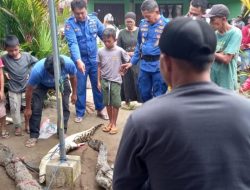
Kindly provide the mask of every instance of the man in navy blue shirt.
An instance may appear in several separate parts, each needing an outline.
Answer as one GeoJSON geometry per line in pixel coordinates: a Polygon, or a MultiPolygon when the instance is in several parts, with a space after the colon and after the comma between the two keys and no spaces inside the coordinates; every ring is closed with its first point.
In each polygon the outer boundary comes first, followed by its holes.
{"type": "MultiPolygon", "coordinates": [[[[45,58],[36,63],[31,72],[26,89],[26,106],[24,114],[26,120],[29,120],[30,132],[30,138],[26,143],[26,147],[33,147],[36,143],[39,136],[40,125],[42,113],[44,99],[46,95],[48,90],[55,88],[55,83],[53,61],[53,55],[49,55],[45,60],[45,58]]],[[[76,74],[77,70],[72,60],[68,56],[61,55],[60,58],[61,73],[60,80],[60,86],[63,87],[62,96],[63,106],[64,128],[65,133],[67,132],[67,128],[68,120],[70,115],[69,104],[69,99],[71,92],[70,84],[72,88],[71,103],[75,104],[77,98],[76,91],[76,82],[77,84],[76,74]],[[69,85],[69,80],[71,81],[69,85]]]]}

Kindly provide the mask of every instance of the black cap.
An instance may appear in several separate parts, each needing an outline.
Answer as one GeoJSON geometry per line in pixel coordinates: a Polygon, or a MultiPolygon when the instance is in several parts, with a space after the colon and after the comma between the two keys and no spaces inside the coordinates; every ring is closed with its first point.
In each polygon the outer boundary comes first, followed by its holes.
{"type": "Polygon", "coordinates": [[[228,7],[223,4],[215,4],[217,5],[213,5],[210,10],[207,14],[206,14],[202,16],[208,18],[215,17],[224,17],[228,18],[228,17],[230,13],[229,9],[228,8],[228,7]]]}
{"type": "Polygon", "coordinates": [[[204,21],[191,18],[187,17],[179,17],[174,19],[166,25],[160,39],[159,44],[162,53],[164,53],[172,57],[188,61],[196,64],[200,64],[214,61],[214,53],[216,49],[216,44],[217,42],[214,30],[210,26],[209,24],[204,21]]]}

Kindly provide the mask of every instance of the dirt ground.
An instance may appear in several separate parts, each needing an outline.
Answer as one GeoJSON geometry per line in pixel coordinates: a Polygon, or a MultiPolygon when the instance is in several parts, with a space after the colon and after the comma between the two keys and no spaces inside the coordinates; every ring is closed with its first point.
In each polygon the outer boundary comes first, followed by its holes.
{"type": "MultiPolygon", "coordinates": [[[[21,137],[14,136],[14,129],[11,125],[7,125],[11,133],[11,137],[8,139],[0,139],[0,143],[2,143],[10,147],[15,154],[20,157],[24,157],[27,162],[37,167],[38,167],[41,159],[48,151],[50,149],[59,142],[57,136],[55,135],[45,140],[39,140],[37,145],[32,148],[27,148],[23,145],[29,136],[25,134],[21,137]]],[[[95,170],[97,158],[98,153],[86,145],[83,146],[69,154],[81,156],[82,170],[81,176],[77,181],[75,185],[75,190],[99,190],[103,189],[99,187],[95,181],[95,170]]],[[[102,140],[107,146],[108,150],[108,160],[110,164],[114,163],[115,158],[122,132],[126,120],[132,111],[123,110],[121,109],[119,113],[118,120],[118,126],[120,129],[119,133],[115,135],[110,135],[101,131],[101,129],[97,130],[93,138],[94,139],[102,140]]],[[[71,115],[69,120],[68,131],[67,135],[86,130],[93,126],[97,125],[101,123],[107,124],[107,121],[97,118],[95,113],[89,114],[85,114],[85,118],[83,119],[82,123],[78,124],[74,123],[75,112],[73,104],[70,107],[71,111],[71,115]]],[[[15,189],[15,185],[13,181],[7,176],[5,170],[0,166],[0,183],[2,188],[10,190],[15,189]]],[[[43,113],[43,117],[42,121],[48,117],[54,123],[56,123],[56,114],[57,112],[55,108],[46,108],[43,113]]],[[[88,90],[88,100],[92,102],[92,95],[90,90],[88,90]]],[[[38,180],[38,174],[32,173],[34,177],[38,180]]],[[[59,188],[62,189],[67,189],[65,188],[59,188]]]]}

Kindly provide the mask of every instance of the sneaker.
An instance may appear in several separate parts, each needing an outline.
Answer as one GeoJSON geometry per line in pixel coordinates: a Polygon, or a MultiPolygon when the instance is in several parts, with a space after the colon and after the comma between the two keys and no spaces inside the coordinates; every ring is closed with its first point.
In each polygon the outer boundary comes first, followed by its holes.
{"type": "Polygon", "coordinates": [[[243,84],[240,89],[241,94],[242,93],[250,90],[250,76],[243,84]]]}
{"type": "Polygon", "coordinates": [[[74,120],[75,123],[81,123],[82,121],[82,117],[76,117],[74,120]]]}

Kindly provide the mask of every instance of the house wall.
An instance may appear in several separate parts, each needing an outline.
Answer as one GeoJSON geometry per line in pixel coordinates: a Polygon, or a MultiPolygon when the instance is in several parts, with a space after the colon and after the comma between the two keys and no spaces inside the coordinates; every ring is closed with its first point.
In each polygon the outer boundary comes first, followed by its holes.
{"type": "MultiPolygon", "coordinates": [[[[93,12],[94,10],[94,4],[96,3],[115,4],[124,4],[124,10],[121,12],[127,13],[125,12],[131,11],[135,11],[136,5],[136,4],[140,4],[144,1],[142,0],[89,0],[88,3],[88,8],[89,12],[93,12]]],[[[208,0],[209,4],[216,4],[221,3],[227,5],[230,11],[230,19],[233,18],[237,17],[241,12],[241,2],[238,0],[208,0]]],[[[157,0],[158,4],[181,4],[183,5],[182,14],[184,15],[188,12],[189,4],[190,1],[188,0],[157,0]]],[[[139,17],[140,17],[140,15],[136,15],[139,17]]]]}

